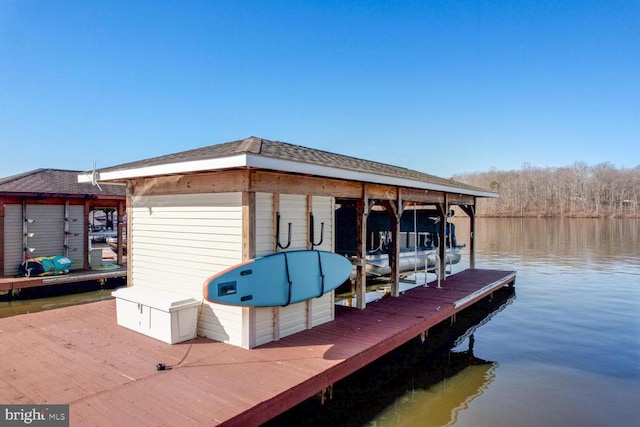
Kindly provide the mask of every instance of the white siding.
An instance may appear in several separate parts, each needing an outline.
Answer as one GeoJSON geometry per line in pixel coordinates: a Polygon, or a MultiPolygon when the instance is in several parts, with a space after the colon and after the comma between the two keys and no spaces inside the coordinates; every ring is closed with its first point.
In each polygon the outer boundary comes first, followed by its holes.
{"type": "Polygon", "coordinates": [[[314,237],[315,243],[319,242],[321,237],[320,233],[322,229],[322,223],[324,223],[324,232],[322,236],[322,244],[313,248],[315,249],[333,252],[334,248],[333,242],[334,238],[333,218],[334,220],[334,200],[332,197],[318,196],[313,196],[312,201],[312,212],[314,216],[314,237]]]}
{"type": "MultiPolygon", "coordinates": [[[[334,301],[333,292],[322,297],[284,307],[268,308],[256,308],[255,312],[256,320],[256,346],[272,341],[275,334],[284,337],[327,322],[334,319],[334,301]],[[273,318],[276,312],[278,317],[273,318]]],[[[280,243],[285,246],[288,240],[288,223],[292,223],[292,237],[291,244],[286,250],[306,249],[308,245],[309,233],[307,226],[307,195],[291,195],[281,194],[279,208],[280,216],[280,243]]],[[[273,195],[259,192],[256,196],[256,240],[257,256],[263,256],[273,253],[273,195]]],[[[324,223],[324,232],[322,244],[314,249],[333,251],[333,232],[334,202],[332,197],[326,197],[314,196],[312,200],[315,228],[315,242],[320,240],[321,223],[324,223]]]]}
{"type": "Polygon", "coordinates": [[[330,321],[334,320],[335,316],[335,310],[334,303],[335,305],[334,292],[329,292],[321,297],[308,301],[311,305],[311,323],[310,327],[314,327],[330,321]]]}
{"type": "MultiPolygon", "coordinates": [[[[224,269],[242,262],[242,193],[211,194],[138,196],[132,198],[131,239],[132,284],[187,295],[202,300],[202,287],[205,279],[224,269]]],[[[199,324],[199,334],[217,340],[242,346],[242,308],[205,303],[202,309],[199,324]]]]}
{"type": "Polygon", "coordinates": [[[258,257],[272,254],[275,244],[274,240],[273,219],[273,195],[270,193],[256,193],[256,256],[258,257]]]}
{"type": "MultiPolygon", "coordinates": [[[[322,228],[321,224],[324,223],[324,230],[322,244],[315,247],[315,249],[333,252],[334,248],[334,219],[335,205],[333,197],[319,196],[313,196],[312,204],[314,219],[315,235],[314,239],[316,242],[320,241],[320,232],[322,228]]],[[[311,320],[310,328],[315,326],[334,320],[335,316],[334,301],[334,292],[331,292],[319,298],[310,300],[311,320]]]]}
{"type": "Polygon", "coordinates": [[[64,205],[43,205],[31,204],[26,206],[26,213],[27,219],[31,219],[35,222],[27,224],[27,229],[28,233],[33,233],[33,237],[27,237],[27,247],[35,249],[29,253],[29,257],[55,256],[64,254],[64,205]]]}
{"type": "MultiPolygon", "coordinates": [[[[272,254],[275,243],[274,239],[273,218],[273,195],[270,193],[256,193],[256,256],[259,257],[272,254]]],[[[274,312],[279,308],[268,308],[260,307],[255,309],[255,327],[256,345],[261,345],[273,341],[274,337],[274,312]]]]}
{"type": "Polygon", "coordinates": [[[256,328],[256,344],[257,346],[268,343],[274,340],[274,313],[280,308],[260,307],[255,308],[256,328]]]}
{"type": "Polygon", "coordinates": [[[280,337],[285,337],[304,330],[307,329],[307,302],[301,302],[280,308],[279,319],[279,327],[280,337]]]}
{"type": "Polygon", "coordinates": [[[5,214],[4,223],[4,269],[5,275],[10,276],[17,275],[19,266],[22,262],[24,257],[22,240],[23,234],[22,206],[18,204],[4,205],[5,214]]]}
{"type": "Polygon", "coordinates": [[[279,238],[282,246],[286,246],[288,242],[288,224],[291,223],[292,231],[291,245],[285,250],[294,250],[307,249],[308,234],[307,227],[307,197],[304,195],[296,195],[282,194],[280,197],[280,205],[279,209],[280,215],[280,234],[279,238]]]}

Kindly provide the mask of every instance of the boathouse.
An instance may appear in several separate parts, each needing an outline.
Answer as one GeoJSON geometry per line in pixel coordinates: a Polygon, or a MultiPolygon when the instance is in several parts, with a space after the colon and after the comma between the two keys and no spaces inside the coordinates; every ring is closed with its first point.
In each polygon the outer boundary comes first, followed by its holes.
{"type": "MultiPolygon", "coordinates": [[[[88,183],[79,183],[77,178],[80,171],[52,169],[38,169],[0,179],[0,277],[9,277],[17,275],[19,266],[25,259],[37,257],[63,255],[72,260],[71,270],[89,270],[89,220],[92,213],[97,210],[105,211],[109,215],[117,212],[118,224],[113,226],[122,230],[122,219],[125,213],[125,190],[122,186],[106,184],[99,187],[88,183]]],[[[9,289],[16,284],[3,281],[0,291],[9,289]]]]}
{"type": "MultiPolygon", "coordinates": [[[[428,206],[437,210],[442,218],[442,236],[446,216],[452,206],[458,206],[469,215],[471,223],[468,239],[472,266],[476,199],[480,197],[497,197],[496,193],[409,169],[285,143],[251,137],[246,139],[214,145],[120,165],[78,175],[78,180],[86,184],[92,182],[126,185],[127,209],[127,264],[129,285],[138,288],[136,293],[141,301],[151,299],[155,293],[174,300],[161,303],[169,307],[188,298],[201,302],[203,281],[212,275],[247,260],[285,250],[314,249],[333,251],[335,244],[335,210],[341,204],[352,204],[357,210],[356,300],[359,308],[365,309],[366,276],[364,266],[367,214],[376,206],[391,214],[393,232],[397,238],[399,218],[407,207],[428,206]]],[[[252,348],[333,320],[335,315],[334,297],[332,292],[319,298],[282,307],[236,307],[203,302],[197,326],[198,335],[246,348],[252,348]]],[[[391,254],[391,295],[399,296],[399,278],[396,251],[391,254]]],[[[138,324],[148,323],[150,315],[141,311],[138,324]]],[[[441,258],[444,263],[444,244],[441,258]]]]}

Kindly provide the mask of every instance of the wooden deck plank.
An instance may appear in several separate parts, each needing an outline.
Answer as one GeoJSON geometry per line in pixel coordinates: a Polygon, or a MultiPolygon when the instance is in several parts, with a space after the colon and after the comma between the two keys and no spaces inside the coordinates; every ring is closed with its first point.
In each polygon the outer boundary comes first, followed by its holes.
{"type": "Polygon", "coordinates": [[[511,272],[479,270],[467,270],[447,278],[440,290],[434,286],[414,288],[398,298],[388,297],[368,305],[365,311],[336,305],[336,320],[251,350],[247,350],[199,337],[194,342],[184,363],[167,371],[155,371],[156,363],[176,364],[189,348],[189,343],[169,345],[116,325],[115,302],[111,300],[0,319],[0,356],[3,360],[0,378],[0,400],[4,403],[70,403],[72,425],[254,425],[266,421],[341,379],[454,314],[456,301],[472,296],[470,304],[482,296],[474,294],[483,288],[482,295],[487,295],[507,277],[511,272]]]}

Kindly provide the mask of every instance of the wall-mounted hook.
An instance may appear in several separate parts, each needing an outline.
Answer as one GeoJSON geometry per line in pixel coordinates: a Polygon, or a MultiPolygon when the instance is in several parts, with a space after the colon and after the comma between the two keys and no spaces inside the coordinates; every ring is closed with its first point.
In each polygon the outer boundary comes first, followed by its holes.
{"type": "Polygon", "coordinates": [[[292,224],[290,221],[288,224],[288,241],[286,245],[284,247],[280,242],[280,214],[281,213],[277,212],[276,236],[277,242],[277,246],[282,249],[286,249],[291,245],[292,229],[292,224]]]}
{"type": "Polygon", "coordinates": [[[314,218],[313,213],[310,213],[309,228],[309,241],[312,247],[319,246],[323,243],[324,227],[324,222],[321,222],[321,228],[320,235],[321,233],[320,241],[317,243],[314,242],[314,218]]]}

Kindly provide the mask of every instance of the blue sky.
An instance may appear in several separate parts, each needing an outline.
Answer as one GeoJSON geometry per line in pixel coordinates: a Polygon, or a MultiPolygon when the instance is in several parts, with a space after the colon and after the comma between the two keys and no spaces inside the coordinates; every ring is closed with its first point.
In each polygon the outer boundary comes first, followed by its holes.
{"type": "Polygon", "coordinates": [[[0,178],[40,167],[89,170],[94,160],[102,167],[253,136],[277,140],[407,167],[445,177],[464,172],[519,169],[526,163],[535,166],[567,166],[579,161],[592,165],[605,162],[624,168],[640,166],[640,1],[276,1],[62,1],[0,0],[0,178]]]}

